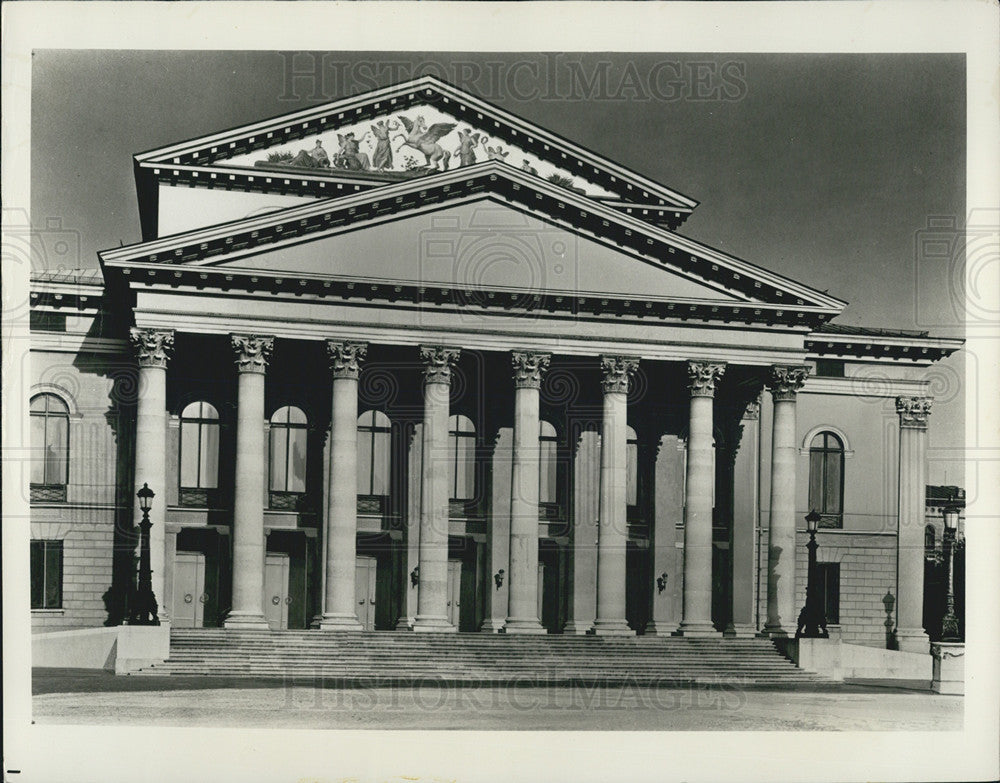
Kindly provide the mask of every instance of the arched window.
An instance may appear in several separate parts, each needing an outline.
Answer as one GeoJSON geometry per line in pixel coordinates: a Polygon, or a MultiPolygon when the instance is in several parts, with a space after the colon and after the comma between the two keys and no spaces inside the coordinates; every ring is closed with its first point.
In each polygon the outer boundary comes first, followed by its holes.
{"type": "Polygon", "coordinates": [[[385,413],[378,411],[365,411],[358,420],[357,461],[357,495],[362,496],[388,496],[390,483],[390,453],[391,421],[385,413]]]}
{"type": "Polygon", "coordinates": [[[65,502],[68,479],[69,431],[69,409],[65,402],[54,394],[45,393],[33,397],[30,402],[31,444],[42,456],[31,461],[30,488],[31,501],[65,502]]]}
{"type": "Polygon", "coordinates": [[[558,463],[557,456],[558,438],[556,428],[550,423],[541,419],[540,426],[539,445],[540,449],[539,466],[539,502],[543,504],[558,504],[558,463]]]}
{"type": "Polygon", "coordinates": [[[809,498],[809,507],[822,515],[821,526],[842,528],[844,461],[844,446],[840,438],[832,432],[824,431],[815,435],[810,443],[809,498]]]}
{"type": "Polygon", "coordinates": [[[218,488],[218,476],[220,425],[218,412],[211,404],[199,400],[186,406],[181,413],[180,430],[180,505],[208,506],[208,491],[218,488]]]}
{"type": "Polygon", "coordinates": [[[270,476],[271,508],[295,508],[298,501],[298,496],[306,492],[307,419],[305,415],[298,407],[286,406],[277,410],[271,418],[270,435],[270,476]]]}
{"type": "Polygon", "coordinates": [[[450,457],[450,466],[449,483],[451,499],[461,501],[472,500],[475,496],[475,427],[471,419],[462,415],[452,415],[449,420],[449,438],[448,449],[450,457]]]}
{"type": "Polygon", "coordinates": [[[638,506],[638,483],[637,479],[638,471],[638,439],[636,431],[630,426],[626,426],[627,437],[626,442],[626,497],[628,506],[638,506]]]}

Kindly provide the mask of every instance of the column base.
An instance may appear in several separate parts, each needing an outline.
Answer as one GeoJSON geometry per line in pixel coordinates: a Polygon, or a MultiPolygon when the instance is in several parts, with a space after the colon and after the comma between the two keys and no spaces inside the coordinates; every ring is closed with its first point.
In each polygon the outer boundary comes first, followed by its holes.
{"type": "Polygon", "coordinates": [[[696,638],[708,638],[719,637],[723,634],[716,630],[713,624],[709,621],[700,621],[682,622],[676,631],[677,636],[696,638]]]}
{"type": "Polygon", "coordinates": [[[547,634],[547,630],[541,624],[538,619],[526,618],[508,618],[504,626],[503,633],[510,634],[533,634],[540,635],[547,634]]]}
{"type": "Polygon", "coordinates": [[[657,622],[650,620],[647,624],[644,630],[644,635],[651,636],[669,636],[674,634],[677,629],[677,623],[657,622]]]}
{"type": "Polygon", "coordinates": [[[780,626],[771,626],[765,625],[764,629],[760,632],[760,635],[769,638],[781,639],[784,638],[794,638],[795,634],[794,629],[790,630],[780,626]]]}
{"type": "Polygon", "coordinates": [[[416,615],[412,628],[413,632],[424,632],[453,633],[457,632],[457,627],[451,624],[445,616],[424,616],[416,615]]]}
{"type": "Polygon", "coordinates": [[[324,631],[360,631],[365,630],[355,614],[326,613],[321,618],[318,625],[319,630],[324,631]]]}
{"type": "Polygon", "coordinates": [[[499,633],[503,631],[505,623],[504,619],[496,618],[486,618],[481,625],[480,632],[485,633],[499,633]]]}
{"type": "Polygon", "coordinates": [[[757,630],[754,625],[746,623],[729,623],[723,633],[724,638],[753,638],[757,636],[757,630]]]}
{"type": "Polygon", "coordinates": [[[250,630],[270,630],[270,627],[262,614],[257,614],[249,612],[230,612],[223,623],[223,627],[227,629],[250,630]]]}
{"type": "Polygon", "coordinates": [[[594,621],[580,621],[573,620],[565,622],[563,629],[563,634],[582,635],[589,634],[594,624],[594,621]]]}
{"type": "Polygon", "coordinates": [[[617,620],[607,620],[597,619],[588,633],[599,636],[634,636],[636,632],[628,626],[627,621],[623,619],[617,620]]]}
{"type": "Polygon", "coordinates": [[[924,654],[930,654],[930,642],[929,637],[922,628],[897,628],[895,635],[898,649],[903,652],[914,652],[924,654]]]}
{"type": "Polygon", "coordinates": [[[401,616],[397,622],[395,630],[400,631],[408,631],[413,629],[414,618],[409,616],[401,616]]]}

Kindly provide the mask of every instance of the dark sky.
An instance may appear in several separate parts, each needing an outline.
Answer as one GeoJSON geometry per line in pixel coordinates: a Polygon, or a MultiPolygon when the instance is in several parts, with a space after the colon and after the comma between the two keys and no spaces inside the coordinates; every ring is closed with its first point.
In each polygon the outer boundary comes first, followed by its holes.
{"type": "MultiPolygon", "coordinates": [[[[961,336],[951,299],[938,278],[921,275],[915,242],[930,216],[953,216],[961,227],[965,211],[965,64],[963,55],[557,54],[182,52],[83,51],[36,51],[32,71],[32,223],[40,228],[52,217],[80,235],[80,258],[65,265],[97,266],[96,251],[140,240],[131,159],[133,153],[354,94],[429,71],[701,202],[680,232],[850,302],[838,323],[931,330],[937,336],[961,336]]],[[[961,482],[959,461],[944,458],[961,444],[960,357],[932,368],[937,403],[931,433],[931,482],[961,482]]]]}

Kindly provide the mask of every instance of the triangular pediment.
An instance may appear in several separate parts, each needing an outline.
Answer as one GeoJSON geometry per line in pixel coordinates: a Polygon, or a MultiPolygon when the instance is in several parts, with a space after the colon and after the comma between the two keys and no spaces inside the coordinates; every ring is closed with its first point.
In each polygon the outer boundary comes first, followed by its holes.
{"type": "Polygon", "coordinates": [[[438,79],[427,76],[412,81],[139,154],[135,161],[145,239],[156,237],[155,184],[213,187],[327,197],[335,190],[357,192],[494,160],[653,224],[677,228],[697,205],[696,201],[438,79]]]}
{"type": "Polygon", "coordinates": [[[258,271],[288,277],[301,276],[364,280],[392,284],[457,287],[469,291],[509,291],[527,294],[670,299],[732,302],[747,300],[702,281],[637,259],[607,245],[506,205],[487,198],[443,207],[435,211],[373,225],[230,260],[224,256],[207,264],[248,272],[258,271]]]}
{"type": "Polygon", "coordinates": [[[102,262],[111,268],[142,269],[154,277],[167,264],[183,277],[180,267],[247,274],[257,272],[286,279],[350,278],[467,288],[487,288],[619,298],[625,301],[691,301],[740,304],[742,309],[760,307],[825,319],[844,308],[841,301],[666,230],[621,214],[588,198],[502,164],[492,162],[302,206],[100,253],[102,262]]]}

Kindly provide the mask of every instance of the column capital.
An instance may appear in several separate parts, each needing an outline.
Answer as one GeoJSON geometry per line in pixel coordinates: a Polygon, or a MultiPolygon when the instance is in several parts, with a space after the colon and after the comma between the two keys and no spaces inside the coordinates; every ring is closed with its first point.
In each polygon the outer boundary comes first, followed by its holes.
{"type": "Polygon", "coordinates": [[[129,334],[130,341],[135,351],[137,360],[140,367],[151,367],[166,368],[169,358],[173,351],[174,337],[174,330],[163,330],[132,327],[129,334]]]}
{"type": "Polygon", "coordinates": [[[629,389],[629,382],[631,377],[637,370],[640,357],[615,355],[602,355],[600,359],[603,376],[602,387],[605,394],[614,393],[627,393],[629,389]]]}
{"type": "Polygon", "coordinates": [[[239,373],[265,373],[273,346],[274,337],[251,334],[247,335],[231,334],[231,345],[236,355],[235,362],[239,373]]]}
{"type": "Polygon", "coordinates": [[[896,410],[900,420],[901,428],[927,429],[927,422],[933,398],[929,397],[906,396],[896,398],[896,410]]]}
{"type": "Polygon", "coordinates": [[[689,361],[687,365],[690,393],[692,397],[713,397],[716,384],[724,374],[726,367],[725,363],[702,361],[689,361]]]}
{"type": "Polygon", "coordinates": [[[775,401],[794,401],[798,391],[802,388],[811,369],[804,365],[776,365],[771,367],[770,374],[767,385],[775,401]]]}
{"type": "Polygon", "coordinates": [[[347,341],[327,340],[326,345],[330,365],[334,379],[349,379],[358,380],[360,373],[360,368],[366,357],[367,351],[367,343],[347,341]]]}
{"type": "Polygon", "coordinates": [[[545,353],[525,351],[513,351],[511,355],[514,381],[516,388],[529,388],[540,389],[542,379],[550,364],[551,354],[545,353]]]}
{"type": "Polygon", "coordinates": [[[449,385],[451,381],[451,372],[461,353],[458,348],[443,346],[420,346],[420,356],[425,365],[424,372],[424,384],[438,384],[449,385]]]}

